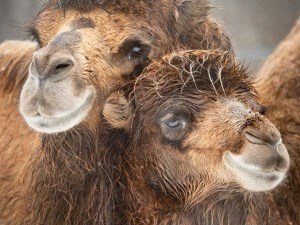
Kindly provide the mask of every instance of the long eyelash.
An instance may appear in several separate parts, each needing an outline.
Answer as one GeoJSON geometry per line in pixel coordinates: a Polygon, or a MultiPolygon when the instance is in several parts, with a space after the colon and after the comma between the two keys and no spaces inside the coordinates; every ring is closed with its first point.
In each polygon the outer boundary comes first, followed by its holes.
{"type": "Polygon", "coordinates": [[[32,37],[32,40],[37,42],[39,46],[41,46],[41,42],[39,33],[36,28],[32,26],[33,27],[29,27],[27,31],[28,35],[32,37]]]}

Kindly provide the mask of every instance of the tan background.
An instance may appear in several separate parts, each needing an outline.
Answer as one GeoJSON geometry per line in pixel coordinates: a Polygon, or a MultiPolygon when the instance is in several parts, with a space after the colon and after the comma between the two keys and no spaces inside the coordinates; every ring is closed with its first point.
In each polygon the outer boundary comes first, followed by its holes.
{"type": "MultiPolygon", "coordinates": [[[[212,12],[222,23],[231,35],[239,59],[249,65],[253,69],[257,68],[262,61],[274,48],[278,43],[288,32],[300,14],[300,0],[211,0],[212,4],[217,7],[212,12]]],[[[29,24],[43,4],[43,0],[0,0],[0,41],[7,39],[26,39],[26,29],[24,25],[29,24]]]]}

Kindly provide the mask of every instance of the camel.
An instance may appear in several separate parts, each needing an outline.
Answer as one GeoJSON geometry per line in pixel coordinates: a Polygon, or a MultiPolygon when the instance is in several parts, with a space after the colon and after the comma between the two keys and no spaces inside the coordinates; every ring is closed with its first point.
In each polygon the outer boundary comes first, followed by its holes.
{"type": "Polygon", "coordinates": [[[118,224],[122,217],[118,212],[118,194],[120,174],[119,164],[123,151],[114,151],[126,137],[118,132],[106,139],[107,126],[99,116],[106,98],[112,91],[140,74],[144,67],[153,60],[169,52],[183,48],[219,48],[233,53],[229,38],[223,30],[208,14],[210,8],[206,0],[182,1],[160,0],[121,1],[49,0],[38,14],[30,31],[34,38],[33,42],[10,41],[0,45],[1,86],[1,126],[0,223],[5,225],[62,224],[118,224]],[[33,130],[28,128],[17,110],[19,104],[22,117],[33,130]],[[20,104],[17,99],[20,94],[20,104]]]}
{"type": "Polygon", "coordinates": [[[29,129],[27,125],[19,114],[17,105],[19,97],[19,90],[16,91],[15,86],[22,85],[26,78],[23,74],[27,74],[32,54],[35,48],[35,44],[28,41],[13,41],[9,42],[6,42],[5,46],[0,45],[0,66],[1,64],[0,74],[6,78],[1,80],[0,85],[1,94],[0,103],[0,119],[1,123],[0,130],[0,159],[0,214],[0,224],[14,224],[4,222],[10,218],[17,218],[19,209],[21,210],[25,207],[23,198],[24,186],[22,178],[26,176],[26,163],[30,157],[30,149],[37,144],[37,135],[29,129]],[[29,148],[23,148],[25,142],[29,148]],[[31,143],[27,141],[31,139],[31,143]],[[19,54],[15,55],[17,51],[19,54]]]}
{"type": "MultiPolygon", "coordinates": [[[[290,158],[279,131],[263,114],[264,107],[258,103],[258,97],[253,85],[253,81],[244,69],[229,54],[216,50],[198,50],[173,53],[164,56],[163,60],[154,62],[135,80],[109,96],[103,110],[103,115],[112,128],[112,132],[123,131],[129,138],[123,160],[123,177],[127,178],[121,190],[126,201],[124,208],[126,220],[123,224],[149,224],[153,225],[170,224],[196,225],[229,224],[249,225],[276,224],[277,215],[273,215],[273,191],[284,185],[284,181],[290,165],[290,158]]],[[[280,225],[287,224],[287,220],[280,225]]]]}
{"type": "Polygon", "coordinates": [[[288,149],[290,154],[292,163],[290,171],[288,175],[286,185],[282,186],[275,195],[276,211],[274,211],[278,218],[278,222],[273,224],[300,224],[300,217],[299,213],[300,209],[300,176],[299,178],[300,165],[299,161],[300,157],[300,152],[299,148],[300,140],[300,90],[300,20],[299,18],[294,27],[288,36],[282,41],[274,52],[264,64],[256,76],[257,81],[256,88],[263,99],[262,103],[266,106],[266,114],[270,119],[278,128],[282,134],[282,138],[288,149]]]}
{"type": "MultiPolygon", "coordinates": [[[[168,52],[181,48],[195,49],[218,48],[232,51],[230,40],[217,23],[207,16],[210,8],[206,0],[184,1],[140,1],[137,5],[127,1],[93,1],[49,0],[30,27],[30,32],[38,45],[33,55],[33,59],[29,69],[30,76],[25,83],[21,97],[21,112],[28,124],[38,132],[47,133],[63,132],[79,124],[85,117],[90,108],[95,90],[82,88],[87,85],[85,79],[79,81],[75,78],[69,79],[69,76],[82,73],[93,74],[93,82],[97,82],[97,74],[104,74],[101,80],[104,91],[106,86],[113,88],[115,83],[106,82],[111,77],[117,77],[114,82],[117,84],[136,76],[153,58],[157,58],[168,52]],[[43,106],[24,107],[24,105],[33,105],[36,100],[37,90],[32,88],[41,77],[46,85],[42,99],[43,106]],[[58,82],[66,78],[65,87],[46,84],[49,79],[58,82]],[[33,118],[37,107],[40,108],[42,119],[33,118]],[[70,116],[53,122],[50,117],[62,117],[70,113],[74,113],[70,116]],[[65,99],[60,99],[60,89],[71,90],[64,93],[65,99]],[[80,89],[77,97],[72,94],[80,89]],[[95,69],[95,59],[99,60],[95,69]],[[83,108],[76,108],[77,104],[83,108]],[[58,109],[53,109],[56,104],[58,109]],[[152,20],[153,16],[157,20],[152,20]],[[50,95],[48,100],[46,95],[50,95]]],[[[6,48],[5,44],[2,48],[6,48]]]]}

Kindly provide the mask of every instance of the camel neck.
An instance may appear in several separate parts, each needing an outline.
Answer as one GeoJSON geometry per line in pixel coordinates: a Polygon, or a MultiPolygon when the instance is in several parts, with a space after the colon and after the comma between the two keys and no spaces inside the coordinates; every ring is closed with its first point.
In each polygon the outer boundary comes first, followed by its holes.
{"type": "MultiPolygon", "coordinates": [[[[128,171],[125,175],[127,179],[126,185],[124,193],[127,205],[127,212],[126,217],[129,224],[149,224],[153,225],[166,224],[202,225],[219,224],[239,224],[244,225],[249,224],[254,225],[269,224],[273,224],[273,219],[270,215],[273,203],[270,194],[262,193],[251,193],[243,191],[240,187],[231,185],[214,182],[206,177],[199,177],[191,182],[192,177],[179,178],[175,179],[166,176],[171,175],[164,172],[160,173],[151,169],[151,162],[144,162],[139,164],[133,165],[134,159],[129,157],[126,161],[128,166],[126,167],[128,171]],[[158,174],[162,174],[166,180],[162,181],[158,178],[158,174]]],[[[142,155],[142,149],[139,154],[142,155]]]]}
{"type": "Polygon", "coordinates": [[[41,145],[37,153],[39,155],[32,164],[32,175],[30,195],[32,200],[29,208],[34,208],[31,216],[32,220],[30,224],[46,224],[50,225],[63,224],[76,224],[80,225],[89,224],[93,224],[97,221],[100,221],[95,224],[114,224],[115,219],[121,217],[120,212],[116,216],[118,205],[119,193],[118,188],[121,181],[120,170],[123,145],[127,140],[123,133],[115,132],[107,139],[107,131],[101,125],[101,129],[91,130],[87,127],[81,126],[67,132],[55,135],[43,135],[41,139],[41,145]]]}

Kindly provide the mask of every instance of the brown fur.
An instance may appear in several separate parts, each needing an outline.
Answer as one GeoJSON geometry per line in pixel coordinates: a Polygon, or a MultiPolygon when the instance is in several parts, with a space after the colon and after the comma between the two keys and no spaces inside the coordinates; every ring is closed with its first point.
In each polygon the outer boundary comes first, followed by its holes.
{"type": "Polygon", "coordinates": [[[17,224],[10,218],[20,218],[21,221],[24,221],[24,211],[25,203],[24,198],[25,178],[27,173],[26,169],[26,164],[32,153],[32,149],[37,143],[37,135],[31,131],[23,120],[18,111],[18,106],[20,90],[20,86],[25,81],[28,71],[28,66],[31,60],[32,53],[35,49],[36,44],[31,42],[11,41],[0,44],[0,60],[1,70],[0,75],[1,81],[0,88],[1,92],[0,105],[0,150],[0,159],[1,157],[0,169],[0,224],[12,225],[17,224]]]}
{"type": "MultiPolygon", "coordinates": [[[[248,192],[233,182],[227,182],[219,178],[220,169],[218,163],[222,151],[229,149],[239,150],[243,144],[243,139],[239,130],[230,125],[230,118],[225,119],[221,108],[214,106],[214,102],[232,98],[238,99],[254,111],[259,111],[260,107],[256,101],[256,93],[246,72],[228,54],[217,51],[196,51],[194,52],[183,52],[169,55],[159,62],[152,63],[142,75],[132,84],[126,85],[122,92],[131,99],[130,105],[134,110],[128,130],[130,134],[130,143],[123,162],[123,173],[127,180],[122,189],[127,203],[125,210],[126,220],[123,224],[182,224],[186,225],[239,224],[257,225],[268,224],[274,224],[272,206],[272,199],[269,193],[255,193],[248,192]],[[191,115],[193,126],[178,143],[165,139],[157,122],[160,114],[175,109],[181,108],[191,115]],[[202,159],[201,163],[194,166],[192,160],[197,157],[202,159]],[[198,172],[197,167],[203,168],[204,172],[198,172]],[[222,78],[217,75],[221,68],[222,78]],[[215,118],[215,124],[211,118],[215,118]]],[[[107,103],[112,106],[104,109],[116,114],[112,121],[115,126],[118,113],[121,119],[124,111],[113,111],[118,100],[114,93],[107,103]],[[117,99],[115,103],[112,99],[117,99]]],[[[123,122],[115,127],[121,127],[123,122]]],[[[257,121],[247,122],[256,124],[257,121]]],[[[123,99],[119,102],[123,105],[123,99]]],[[[111,114],[106,112],[105,116],[111,114]]],[[[106,118],[110,121],[110,117],[106,118]]]]}
{"type": "MultiPolygon", "coordinates": [[[[25,79],[35,46],[31,44],[12,46],[8,43],[1,45],[1,90],[2,94],[1,101],[1,174],[0,223],[7,225],[29,224],[27,225],[40,224],[54,225],[61,224],[122,224],[122,216],[118,212],[118,207],[122,206],[115,201],[118,197],[118,182],[120,178],[118,164],[122,151],[113,151],[119,143],[118,139],[123,142],[125,137],[117,132],[109,140],[101,138],[106,132],[106,127],[98,117],[105,98],[112,90],[140,73],[143,68],[152,60],[170,51],[182,48],[208,48],[217,47],[231,51],[230,41],[219,25],[207,16],[209,9],[206,1],[199,0],[191,3],[187,1],[180,5],[172,1],[139,1],[134,3],[127,1],[114,1],[102,7],[93,5],[87,9],[80,7],[72,1],[66,1],[67,4],[60,4],[56,1],[51,1],[46,4],[34,22],[31,30],[38,44],[38,49],[45,46],[53,38],[63,25],[72,26],[80,32],[81,36],[85,40],[76,51],[84,52],[85,61],[83,75],[97,88],[98,94],[94,107],[87,120],[77,127],[65,133],[54,135],[42,135],[38,140],[38,135],[29,130],[22,120],[17,110],[18,96],[25,79]],[[125,61],[122,57],[120,46],[127,37],[131,38],[130,29],[139,29],[134,32],[137,38],[152,47],[152,51],[144,61],[132,62],[125,61]],[[111,66],[106,70],[103,66],[103,50],[108,51],[113,60],[109,62],[111,66]],[[74,25],[74,21],[83,17],[92,18],[92,23],[81,24],[83,20],[79,20],[81,26],[74,25]],[[100,39],[104,41],[104,48],[95,33],[103,34],[100,39]],[[99,78],[98,74],[105,75],[105,78],[99,78]],[[110,77],[111,74],[118,74],[114,77],[110,77]],[[190,8],[194,10],[189,14],[190,8]],[[110,23],[114,23],[114,29],[110,23]]],[[[80,1],[84,4],[89,2],[80,1]]]]}
{"type": "Polygon", "coordinates": [[[285,186],[278,190],[278,192],[274,197],[276,207],[273,211],[276,225],[291,224],[296,225],[300,224],[300,177],[299,173],[300,169],[300,152],[299,148],[300,142],[300,20],[298,20],[292,31],[280,44],[274,52],[268,59],[257,74],[257,78],[258,82],[257,87],[260,95],[264,98],[264,102],[267,107],[267,115],[277,126],[282,134],[283,141],[287,144],[287,148],[291,156],[292,164],[288,177],[288,181],[285,186]]]}
{"type": "MultiPolygon", "coordinates": [[[[15,94],[19,94],[18,91],[20,92],[20,86],[22,86],[27,77],[29,64],[30,64],[32,55],[36,48],[36,44],[32,42],[28,41],[7,41],[0,45],[0,56],[1,68],[0,72],[2,82],[1,83],[1,90],[4,94],[18,92],[15,94]]],[[[18,97],[17,95],[13,97],[18,97]]]]}

